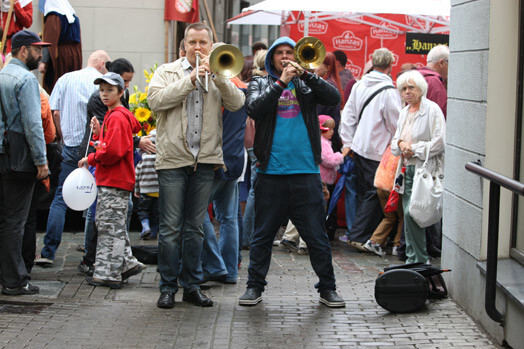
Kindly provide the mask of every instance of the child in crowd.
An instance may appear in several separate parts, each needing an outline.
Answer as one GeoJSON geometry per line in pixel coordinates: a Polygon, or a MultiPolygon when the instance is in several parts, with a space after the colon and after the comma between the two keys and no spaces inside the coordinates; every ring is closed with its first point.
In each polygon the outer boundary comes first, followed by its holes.
{"type": "Polygon", "coordinates": [[[334,119],[328,115],[319,115],[319,120],[321,132],[321,148],[322,146],[320,170],[321,180],[327,184],[328,188],[336,182],[338,166],[343,163],[345,157],[349,152],[349,148],[345,148],[340,152],[333,152],[331,144],[331,139],[334,133],[335,123],[334,119]]]}
{"type": "MultiPolygon", "coordinates": [[[[142,231],[139,237],[144,240],[152,240],[157,238],[159,227],[159,212],[158,205],[159,187],[158,178],[155,167],[156,154],[143,152],[141,155],[142,159],[138,164],[136,168],[135,197],[139,198],[139,202],[137,212],[140,221],[142,225],[142,231]]],[[[156,134],[155,129],[150,132],[150,140],[155,144],[156,134]]]]}
{"type": "Polygon", "coordinates": [[[99,86],[99,90],[102,101],[108,108],[102,130],[96,117],[92,117],[93,139],[100,141],[95,152],[79,161],[79,168],[88,165],[96,167],[96,181],[98,188],[98,195],[95,222],[98,233],[95,268],[93,275],[85,278],[88,284],[96,286],[106,286],[114,289],[121,288],[122,281],[142,271],[142,266],[132,254],[129,238],[126,233],[126,216],[129,198],[129,192],[133,190],[135,182],[133,154],[133,133],[140,131],[140,125],[131,112],[122,106],[121,99],[124,92],[124,81],[118,73],[108,73],[93,82],[99,86]]]}

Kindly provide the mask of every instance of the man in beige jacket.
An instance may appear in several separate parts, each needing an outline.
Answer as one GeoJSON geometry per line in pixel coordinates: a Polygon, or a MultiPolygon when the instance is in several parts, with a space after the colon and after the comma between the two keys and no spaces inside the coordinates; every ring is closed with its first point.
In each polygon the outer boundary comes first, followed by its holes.
{"type": "Polygon", "coordinates": [[[201,228],[209,201],[215,168],[223,165],[222,152],[222,107],[235,112],[243,106],[245,98],[243,93],[228,79],[215,76],[210,72],[208,58],[213,42],[210,28],[202,23],[193,23],[186,28],[184,42],[187,55],[172,63],[165,64],[157,69],[149,85],[148,100],[150,106],[157,115],[157,154],[155,166],[158,173],[160,222],[158,257],[158,269],[161,276],[160,285],[161,294],[156,305],[161,308],[172,308],[174,304],[174,296],[178,289],[178,283],[184,288],[183,300],[199,306],[213,306],[213,301],[201,293],[197,268],[200,259],[204,236],[201,228]],[[206,71],[209,75],[208,92],[204,92],[196,77],[204,82],[206,71]],[[197,72],[197,53],[200,57],[199,67],[197,72]]]}

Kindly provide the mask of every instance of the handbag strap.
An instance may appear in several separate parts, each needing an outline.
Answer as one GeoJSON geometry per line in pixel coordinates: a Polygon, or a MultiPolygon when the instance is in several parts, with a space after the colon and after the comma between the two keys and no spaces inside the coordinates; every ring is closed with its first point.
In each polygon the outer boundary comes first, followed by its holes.
{"type": "Polygon", "coordinates": [[[373,93],[365,102],[360,112],[358,117],[357,124],[359,123],[364,110],[371,101],[375,97],[381,92],[387,89],[392,89],[396,88],[392,85],[386,85],[379,88],[375,91],[373,93]]]}

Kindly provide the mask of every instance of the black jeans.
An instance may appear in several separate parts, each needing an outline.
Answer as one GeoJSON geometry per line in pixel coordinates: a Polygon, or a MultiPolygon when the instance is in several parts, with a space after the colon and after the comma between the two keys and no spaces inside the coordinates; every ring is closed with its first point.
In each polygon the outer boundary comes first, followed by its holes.
{"type": "Polygon", "coordinates": [[[307,244],[312,266],[320,281],[315,285],[319,292],[336,288],[335,278],[333,270],[331,248],[325,229],[325,213],[320,174],[271,175],[258,173],[255,182],[255,229],[250,251],[250,262],[248,270],[249,275],[247,284],[248,288],[255,288],[263,292],[267,283],[265,279],[270,265],[273,240],[283,221],[287,216],[293,222],[302,238],[307,244]]]}
{"type": "Polygon", "coordinates": [[[137,214],[140,221],[144,219],[149,219],[151,226],[159,224],[159,214],[158,201],[158,197],[149,196],[145,194],[140,195],[139,203],[137,209],[137,214]]]}
{"type": "Polygon", "coordinates": [[[367,159],[355,153],[354,158],[357,177],[357,210],[356,217],[349,235],[349,240],[365,243],[371,236],[383,218],[383,214],[379,199],[374,184],[374,179],[376,171],[380,162],[367,159]]]}
{"type": "Polygon", "coordinates": [[[35,185],[32,197],[31,202],[29,213],[27,219],[24,230],[22,244],[22,256],[28,273],[30,274],[33,266],[36,252],[36,237],[37,215],[37,209],[40,197],[46,193],[44,184],[39,181],[35,181],[35,185]]]}
{"type": "Polygon", "coordinates": [[[22,256],[22,243],[24,228],[28,215],[35,181],[34,174],[0,174],[0,258],[1,282],[3,286],[11,288],[25,286],[28,280],[28,274],[22,256]]]}

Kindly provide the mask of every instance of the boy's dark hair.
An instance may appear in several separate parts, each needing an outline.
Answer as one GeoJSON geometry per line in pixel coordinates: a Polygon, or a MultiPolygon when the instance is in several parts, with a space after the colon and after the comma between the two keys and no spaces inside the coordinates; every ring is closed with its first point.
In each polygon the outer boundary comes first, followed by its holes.
{"type": "Polygon", "coordinates": [[[114,61],[113,62],[109,61],[105,63],[106,68],[109,72],[113,72],[118,74],[121,75],[126,72],[130,73],[134,73],[134,68],[130,61],[124,58],[119,58],[114,61]]]}
{"type": "Polygon", "coordinates": [[[262,49],[266,50],[268,49],[266,44],[260,41],[259,42],[255,42],[252,46],[252,49],[253,57],[257,51],[262,49]]]}
{"type": "Polygon", "coordinates": [[[347,56],[344,52],[340,50],[337,50],[333,52],[337,61],[344,67],[346,66],[347,60],[347,56]]]}

